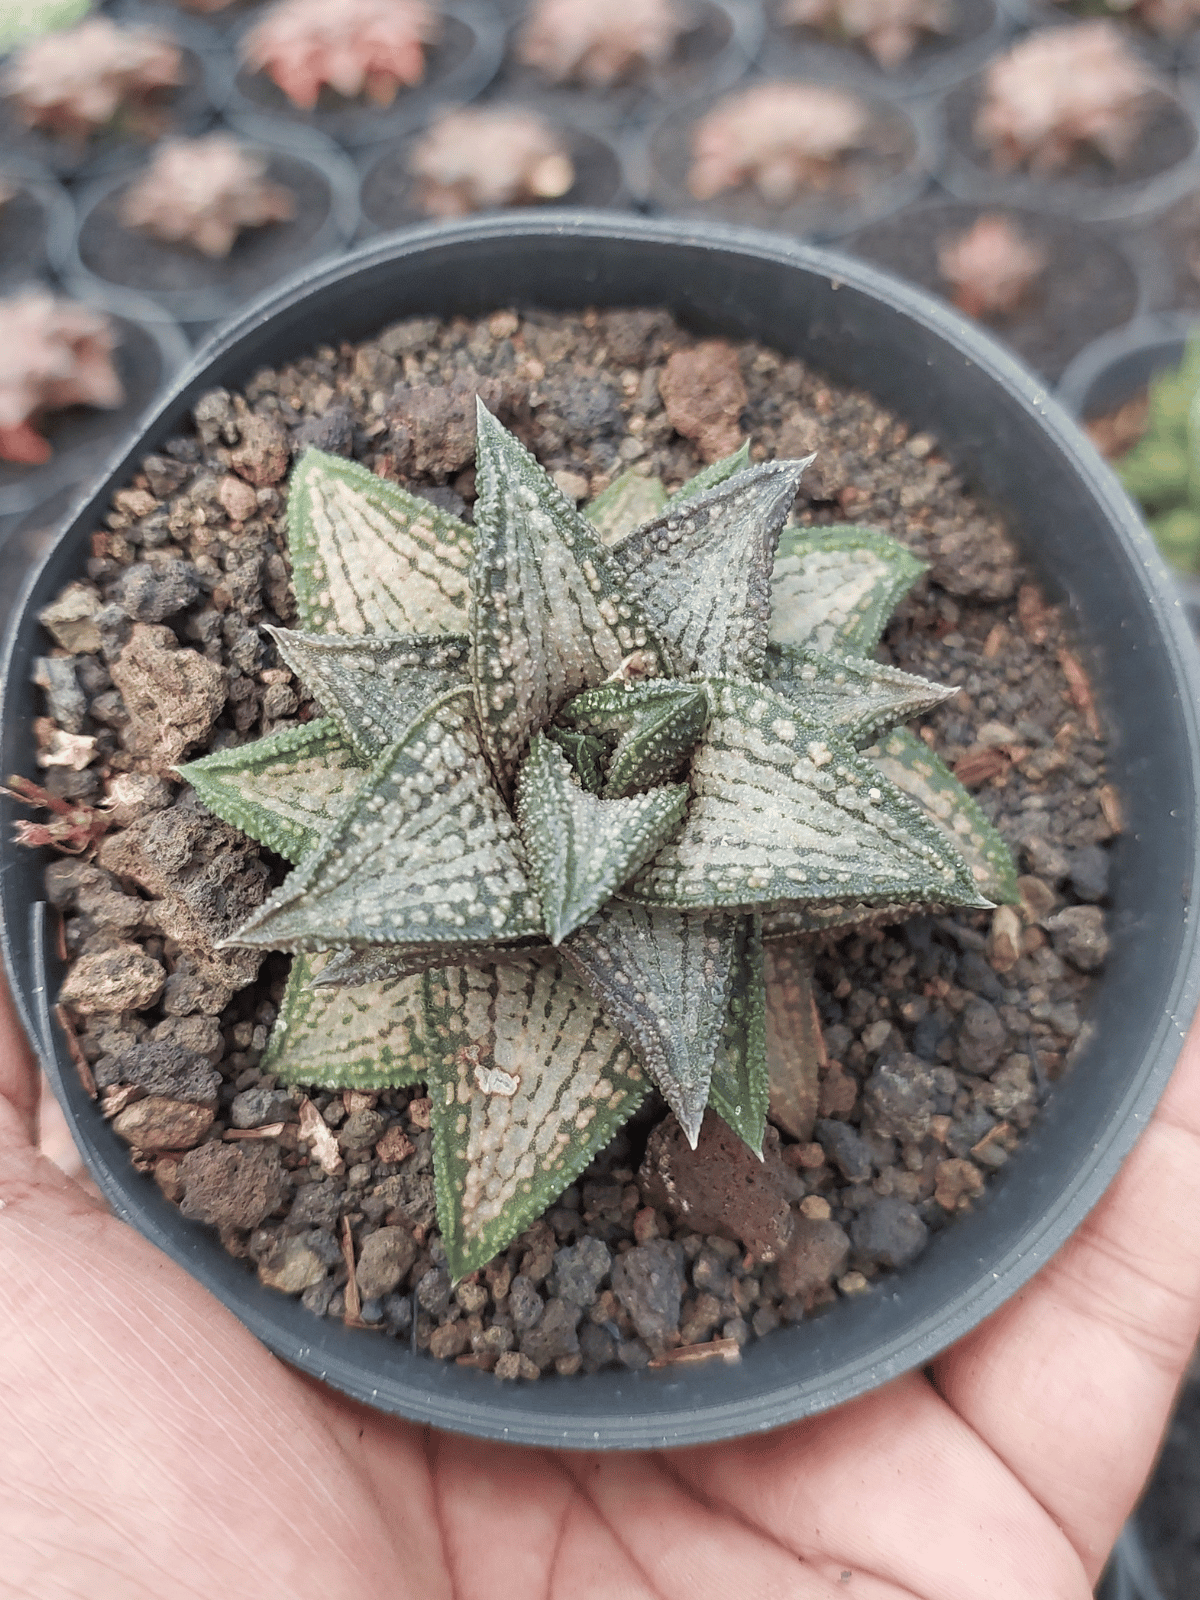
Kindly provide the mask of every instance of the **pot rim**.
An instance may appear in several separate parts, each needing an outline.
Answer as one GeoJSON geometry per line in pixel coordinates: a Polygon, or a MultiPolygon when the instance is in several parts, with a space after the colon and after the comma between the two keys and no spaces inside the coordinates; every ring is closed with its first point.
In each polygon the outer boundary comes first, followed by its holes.
{"type": "MultiPolygon", "coordinates": [[[[43,905],[26,897],[0,928],[5,963],[22,1021],[40,1051],[88,1163],[115,1210],[219,1296],[274,1352],[360,1401],[453,1431],[534,1445],[594,1449],[680,1446],[761,1432],[847,1401],[933,1358],[999,1307],[1047,1261],[1094,1206],[1148,1120],[1175,1063],[1200,986],[1197,920],[1184,910],[1176,960],[1146,1013],[1142,1054],[1105,1097],[1106,1119],[1067,1169],[1036,1163],[1040,1121],[1015,1159],[1036,1208],[1029,1223],[1007,1221],[995,1255],[965,1263],[968,1242],[996,1211],[983,1209],[942,1233],[959,1239],[951,1272],[967,1285],[927,1306],[907,1273],[881,1283],[877,1291],[754,1344],[740,1366],[689,1378],[678,1372],[610,1373],[518,1386],[398,1350],[312,1316],[296,1302],[265,1289],[200,1225],[187,1222],[149,1180],[136,1175],[115,1135],[95,1114],[51,1026],[43,905]],[[816,1350],[819,1372],[807,1379],[788,1373],[793,1352],[816,1350]],[[845,1352],[837,1331],[868,1327],[867,1349],[845,1352]],[[36,957],[31,974],[21,972],[26,938],[36,957]]],[[[1187,749],[1179,777],[1194,801],[1177,828],[1189,871],[1200,867],[1194,799],[1200,771],[1200,664],[1156,550],[1112,473],[1042,384],[969,320],[905,283],[850,257],[753,230],[596,213],[534,211],[417,228],[368,242],[343,259],[300,274],[214,336],[81,501],[50,552],[28,576],[5,637],[1,664],[5,728],[26,685],[14,675],[25,615],[42,579],[62,581],[54,564],[146,449],[145,437],[176,427],[196,394],[215,381],[236,381],[234,361],[261,364],[245,346],[270,325],[299,341],[304,335],[295,313],[321,293],[370,270],[402,273],[405,260],[439,264],[446,251],[474,249],[485,263],[504,239],[525,256],[558,240],[587,250],[589,262],[608,244],[633,260],[649,260],[653,250],[725,252],[726,264],[800,269],[827,303],[831,288],[871,302],[949,359],[947,375],[974,366],[1048,443],[1112,534],[1136,601],[1176,693],[1170,709],[1187,749]]],[[[674,313],[688,315],[690,287],[672,301],[674,313]]],[[[0,874],[5,901],[16,892],[10,871],[0,874]]],[[[479,297],[483,311],[496,293],[489,282],[479,297]]],[[[590,279],[578,284],[579,302],[588,303],[590,279]]],[[[944,1253],[928,1273],[946,1273],[944,1253]]]]}

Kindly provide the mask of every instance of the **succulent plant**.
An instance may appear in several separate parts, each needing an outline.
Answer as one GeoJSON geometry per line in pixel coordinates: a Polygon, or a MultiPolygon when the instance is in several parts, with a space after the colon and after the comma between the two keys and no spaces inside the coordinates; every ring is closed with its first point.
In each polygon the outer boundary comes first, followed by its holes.
{"type": "Polygon", "coordinates": [[[425,47],[437,39],[441,25],[434,9],[423,0],[342,0],[333,7],[324,0],[278,0],[242,40],[241,57],[251,72],[264,71],[299,109],[313,109],[325,84],[347,99],[363,94],[379,105],[391,105],[400,87],[420,84],[425,72],[425,47]]]}
{"type": "Polygon", "coordinates": [[[429,214],[443,217],[458,216],[483,209],[561,198],[571,188],[575,178],[574,167],[561,135],[542,117],[526,109],[496,107],[449,110],[438,117],[413,148],[408,169],[418,181],[422,208],[429,214]]]}
{"type": "Polygon", "coordinates": [[[785,206],[807,190],[828,190],[836,180],[840,159],[866,141],[870,118],[864,102],[847,90],[815,84],[779,82],[760,84],[724,98],[696,124],[692,137],[692,162],[687,181],[691,194],[705,201],[728,189],[752,184],[769,205],[785,206]]]}
{"type": "Polygon", "coordinates": [[[262,1067],[287,1082],[364,1089],[424,1082],[430,1092],[440,1228],[454,1277],[474,1271],[546,1208],[657,1086],[693,1144],[708,1104],[757,1152],[767,1107],[763,942],[932,905],[980,907],[1013,895],[1013,864],[980,810],[920,740],[897,725],[954,692],[870,659],[891,608],[923,568],[894,540],[856,527],[783,531],[806,460],[747,465],[747,450],[708,468],[669,500],[659,482],[626,474],[582,513],[480,404],[474,529],[349,461],[308,451],[292,473],[287,517],[300,630],[272,629],[281,656],[324,709],[318,719],[179,768],[210,808],[295,864],[281,885],[227,942],[295,953],[287,990],[262,1067]]]}
{"type": "Polygon", "coordinates": [[[1030,240],[1003,214],[983,213],[968,231],[938,240],[937,251],[939,273],[952,286],[954,303],[969,315],[977,318],[1004,317],[1016,311],[1049,262],[1048,253],[1030,240]]]}
{"type": "Polygon", "coordinates": [[[536,0],[519,38],[518,58],[554,82],[577,82],[604,89],[648,69],[659,68],[669,60],[677,41],[688,25],[685,15],[671,0],[609,0],[602,6],[591,0],[536,0]]]}
{"type": "Polygon", "coordinates": [[[1006,171],[1025,166],[1035,172],[1057,172],[1089,148],[1115,166],[1129,153],[1142,130],[1148,107],[1147,95],[1157,86],[1155,77],[1111,22],[1097,21],[1067,27],[1046,29],[1023,40],[989,66],[975,123],[975,136],[990,152],[994,166],[1006,171]]]}
{"type": "Polygon", "coordinates": [[[232,135],[218,132],[195,139],[166,140],[156,151],[147,169],[126,191],[121,202],[121,221],[167,243],[188,243],[210,257],[227,257],[241,230],[287,219],[295,214],[295,200],[290,189],[267,180],[265,159],[242,147],[232,135]]]}
{"type": "Polygon", "coordinates": [[[1191,335],[1179,366],[1154,378],[1149,385],[1146,432],[1137,444],[1114,465],[1128,492],[1139,502],[1162,553],[1178,570],[1200,573],[1200,335],[1191,335]]]}
{"type": "Polygon", "coordinates": [[[952,27],[953,9],[948,0],[788,0],[779,12],[780,21],[822,30],[864,44],[882,68],[892,71],[909,57],[923,34],[947,34],[952,27]]]}
{"type": "Polygon", "coordinates": [[[16,52],[2,75],[3,93],[14,101],[18,113],[29,127],[45,129],[56,135],[80,142],[124,113],[136,122],[143,116],[155,96],[181,83],[181,52],[171,40],[148,28],[123,28],[105,17],[94,17],[68,29],[32,40],[16,52]]]}
{"type": "Polygon", "coordinates": [[[29,290],[0,301],[0,345],[6,352],[0,375],[0,459],[37,465],[51,458],[51,444],[37,432],[36,423],[41,414],[80,403],[107,408],[121,404],[123,387],[111,360],[117,339],[112,323],[104,313],[77,303],[60,299],[43,290],[29,290]]]}

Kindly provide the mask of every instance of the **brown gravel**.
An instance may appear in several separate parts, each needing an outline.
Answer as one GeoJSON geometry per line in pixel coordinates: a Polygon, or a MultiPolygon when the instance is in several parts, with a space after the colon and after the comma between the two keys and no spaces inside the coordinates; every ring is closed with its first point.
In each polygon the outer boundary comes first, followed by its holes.
{"type": "Polygon", "coordinates": [[[466,402],[481,388],[563,485],[590,496],[635,461],[675,486],[703,465],[701,416],[679,411],[668,376],[695,365],[697,342],[658,311],[559,314],[501,312],[480,321],[409,320],[360,345],[330,346],[197,404],[194,428],[148,458],[94,533],[85,572],[46,612],[46,688],[82,731],[84,762],[46,767],[45,786],[78,806],[110,805],[98,858],[54,863],[46,885],[74,965],[64,993],[82,1052],[142,1168],[266,1282],[308,1306],[512,1380],[731,1352],[910,1262],[950,1217],[970,1208],[1019,1142],[1086,1029],[1087,1000],[1105,950],[1106,847],[1120,807],[1104,776],[1103,740],[1065,621],[1030,584],[998,515],[967,494],[931,438],[797,362],[750,344],[719,357],[746,392],[741,417],[757,458],[819,452],[796,507],[801,523],[864,521],[900,537],[931,565],[889,629],[884,653],[900,666],[958,687],[917,731],[965,777],[1020,859],[1021,907],[850,930],[821,941],[814,998],[821,1055],[815,1079],[785,1108],[749,1205],[730,1205],[722,1219],[679,1205],[690,1177],[655,1097],[543,1217],[482,1271],[452,1286],[436,1226],[428,1100],[419,1089],[348,1095],[287,1090],[259,1068],[287,973],[285,958],[211,949],[260,900],[281,865],[204,811],[167,770],[182,751],[232,746],[314,714],[259,624],[294,620],[283,524],[286,455],[310,443],[347,454],[468,516],[475,492],[466,402]],[[178,1087],[217,1067],[216,1113],[178,1087]],[[673,1192],[653,1154],[671,1148],[673,1192]],[[145,695],[159,696],[153,729],[145,695]]]}

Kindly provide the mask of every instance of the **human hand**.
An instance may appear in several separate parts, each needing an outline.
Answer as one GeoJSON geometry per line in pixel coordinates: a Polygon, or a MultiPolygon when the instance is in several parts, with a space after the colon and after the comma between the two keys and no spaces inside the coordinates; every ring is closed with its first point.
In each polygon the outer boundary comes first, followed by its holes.
{"type": "Polygon", "coordinates": [[[833,1413],[731,1444],[634,1456],[559,1454],[462,1440],[367,1411],[279,1363],[202,1288],[36,1152],[37,1073],[5,994],[0,1016],[0,1595],[29,1600],[242,1600],[709,1600],[1085,1600],[1148,1471],[1200,1322],[1200,1252],[1193,1225],[1200,1201],[1200,1027],[1194,1027],[1162,1105],[1103,1202],[1060,1254],[1003,1310],[933,1364],[833,1413]]]}

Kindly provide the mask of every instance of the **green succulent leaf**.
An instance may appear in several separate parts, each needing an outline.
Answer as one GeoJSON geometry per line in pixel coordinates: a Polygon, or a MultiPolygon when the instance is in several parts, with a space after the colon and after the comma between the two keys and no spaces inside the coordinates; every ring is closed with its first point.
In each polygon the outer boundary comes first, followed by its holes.
{"type": "Polygon", "coordinates": [[[182,779],[192,785],[205,805],[218,816],[293,863],[312,852],[352,802],[367,775],[367,767],[331,718],[280,731],[246,745],[218,751],[176,769],[182,779]]]}
{"type": "Polygon", "coordinates": [[[667,912],[610,902],[562,947],[600,1003],[604,1013],[630,1041],[695,1148],[709,1094],[711,1076],[723,1038],[740,919],[719,914],[667,912]]]}
{"type": "Polygon", "coordinates": [[[878,732],[930,710],[958,692],[951,686],[941,685],[872,660],[845,655],[824,655],[795,646],[770,644],[767,653],[767,681],[792,702],[799,717],[809,724],[831,728],[860,745],[871,740],[878,732]]]}
{"type": "Polygon", "coordinates": [[[529,880],[519,834],[491,781],[469,688],[443,696],[374,765],[351,806],[320,845],[227,943],[295,950],[378,944],[483,943],[507,942],[542,932],[541,908],[529,880]]]}
{"type": "Polygon", "coordinates": [[[546,952],[494,963],[475,963],[433,971],[424,977],[439,1226],[452,1277],[456,1280],[481,1266],[546,1209],[638,1108],[648,1087],[645,1074],[590,993],[572,974],[560,952],[546,952]]]}
{"type": "Polygon", "coordinates": [[[367,764],[405,732],[411,723],[436,697],[468,683],[469,640],[466,635],[356,635],[308,634],[267,626],[285,662],[337,723],[367,764]]]}
{"type": "Polygon", "coordinates": [[[925,565],[894,540],[877,531],[850,525],[836,525],[819,529],[789,529],[781,538],[775,562],[770,636],[773,641],[826,653],[867,655],[874,649],[896,604],[925,569],[925,565]]]}
{"type": "Polygon", "coordinates": [[[533,878],[540,896],[546,935],[556,946],[583,923],[658,851],[680,825],[689,796],[686,785],[665,786],[629,799],[603,799],[586,792],[576,782],[569,762],[557,744],[536,734],[520,771],[516,793],[517,814],[533,878]]]}
{"type": "Polygon", "coordinates": [[[668,501],[668,505],[676,505],[695,497],[715,487],[750,467],[750,443],[747,438],[736,452],[708,465],[684,483],[668,501]]]}
{"type": "Polygon", "coordinates": [[[766,685],[728,680],[711,685],[712,719],[691,763],[692,798],[683,830],[622,893],[641,903],[680,908],[715,907],[750,909],[782,906],[793,900],[913,902],[984,905],[967,864],[939,830],[847,742],[798,722],[789,700],[766,685]]]}
{"type": "Polygon", "coordinates": [[[967,862],[980,895],[994,904],[1019,902],[1014,861],[1004,841],[975,800],[942,761],[917,735],[905,728],[894,729],[866,753],[874,766],[930,818],[967,862]]]}
{"type": "Polygon", "coordinates": [[[626,590],[612,559],[592,527],[566,499],[528,451],[479,402],[475,564],[472,569],[472,670],[478,711],[491,764],[504,794],[508,795],[529,739],[549,724],[565,699],[614,675],[631,655],[638,654],[647,673],[657,671],[661,649],[643,608],[626,590]]]}
{"type": "Polygon", "coordinates": [[[736,939],[729,996],[721,1045],[714,1060],[709,1093],[709,1104],[735,1133],[761,1158],[769,1096],[769,1084],[765,1024],[765,971],[761,920],[753,915],[736,918],[736,939]]]}
{"type": "Polygon", "coordinates": [[[801,461],[776,461],[758,465],[678,505],[669,504],[663,513],[634,532],[613,550],[629,589],[640,594],[669,652],[673,675],[762,675],[770,621],[771,581],[776,545],[809,459],[801,461]]]}
{"type": "Polygon", "coordinates": [[[553,725],[545,732],[562,750],[584,790],[592,794],[600,794],[604,786],[607,752],[603,740],[577,730],[553,725]]]}
{"type": "Polygon", "coordinates": [[[583,509],[583,514],[594,527],[604,545],[614,545],[643,523],[658,514],[667,501],[666,491],[660,479],[647,476],[632,466],[617,477],[609,487],[593,498],[583,509]]]}
{"type": "Polygon", "coordinates": [[[605,740],[612,748],[601,792],[609,798],[628,796],[674,777],[704,731],[709,716],[708,698],[702,686],[663,679],[640,683],[614,683],[576,696],[559,712],[559,721],[605,740]]]}
{"type": "Polygon", "coordinates": [[[473,548],[470,527],[354,462],[311,449],[301,457],[290,479],[287,519],[298,613],[304,632],[352,634],[417,634],[466,631],[469,608],[469,573],[473,548]]]}
{"type": "Polygon", "coordinates": [[[423,977],[392,978],[351,988],[316,987],[315,982],[330,958],[329,952],[294,957],[279,1015],[260,1066],[288,1083],[335,1089],[374,1089],[400,1086],[427,1080],[423,977]]]}
{"type": "Polygon", "coordinates": [[[798,904],[770,910],[763,914],[764,939],[770,944],[779,939],[790,939],[800,935],[822,933],[853,926],[902,922],[912,917],[916,908],[926,913],[949,910],[949,906],[933,902],[922,902],[918,908],[912,902],[872,903],[851,900],[846,902],[798,904]]]}
{"type": "MultiPolygon", "coordinates": [[[[348,947],[332,953],[327,963],[311,980],[316,988],[340,985],[358,985],[395,980],[426,972],[431,968],[479,958],[479,944],[452,945],[426,943],[348,947]]],[[[498,959],[507,954],[547,944],[545,938],[530,938],[507,945],[499,942],[487,948],[498,959]]]]}

